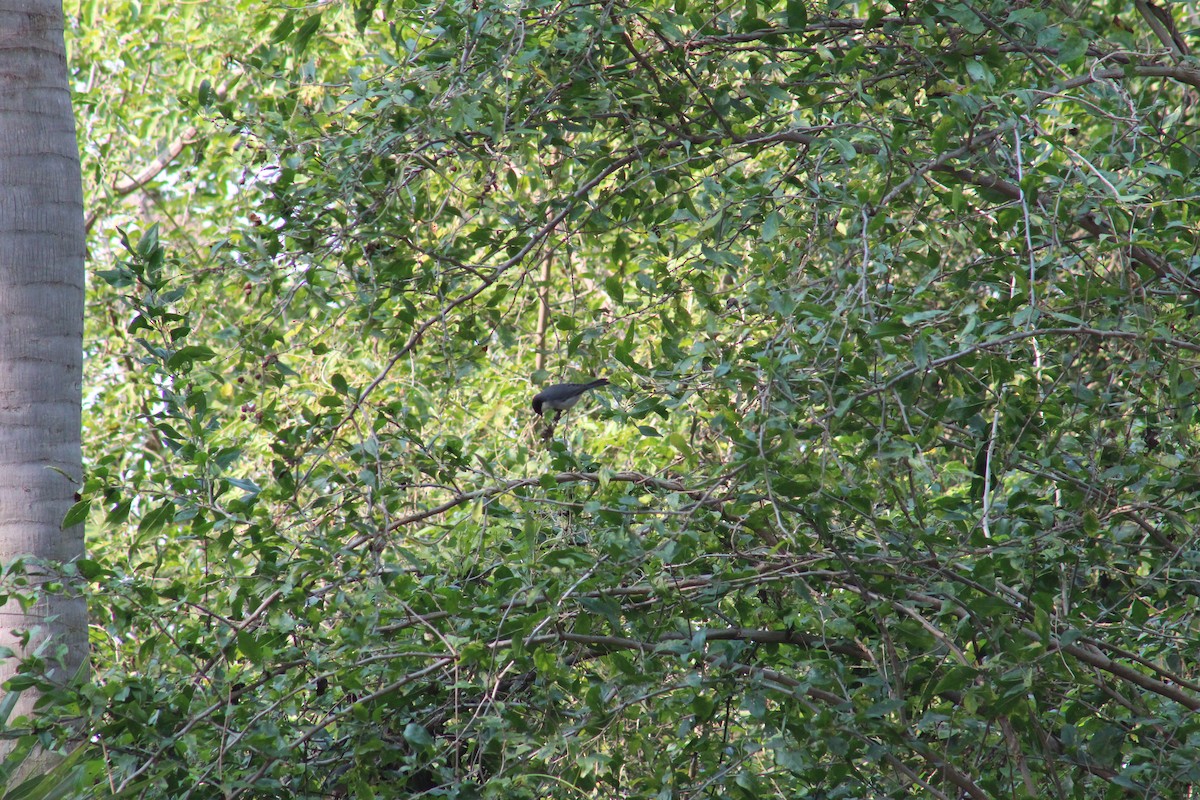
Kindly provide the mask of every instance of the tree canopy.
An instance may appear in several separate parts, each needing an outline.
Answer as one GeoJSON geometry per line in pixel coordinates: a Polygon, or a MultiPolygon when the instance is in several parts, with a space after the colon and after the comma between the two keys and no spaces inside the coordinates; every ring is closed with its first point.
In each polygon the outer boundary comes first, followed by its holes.
{"type": "MultiPolygon", "coordinates": [[[[1192,2],[919,2],[370,2],[280,8],[145,5],[135,23],[97,1],[81,5],[69,30],[93,226],[85,488],[68,521],[90,520],[94,682],[59,704],[92,734],[70,765],[87,792],[135,797],[1187,797],[1200,779],[1196,611],[1200,570],[1196,396],[1200,298],[1196,229],[1200,66],[1187,47],[1200,12],[1192,2]],[[611,380],[549,429],[528,407],[537,386],[595,376],[611,380]]],[[[41,734],[67,741],[70,718],[41,734]]]]}

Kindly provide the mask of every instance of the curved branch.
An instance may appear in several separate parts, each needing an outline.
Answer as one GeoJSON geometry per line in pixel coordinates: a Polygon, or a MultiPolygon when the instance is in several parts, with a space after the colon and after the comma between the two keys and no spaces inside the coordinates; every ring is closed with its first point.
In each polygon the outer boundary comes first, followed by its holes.
{"type": "MultiPolygon", "coordinates": [[[[1200,700],[1163,681],[1157,680],[1130,667],[1113,660],[1099,651],[1072,644],[1065,644],[1056,637],[1051,637],[1049,646],[1051,650],[1060,650],[1091,666],[1109,673],[1120,679],[1180,704],[1191,711],[1200,711],[1200,700]]],[[[1028,637],[1040,641],[1041,637],[1034,630],[1022,629],[1028,637]]]]}
{"type": "MultiPolygon", "coordinates": [[[[846,704],[846,698],[810,685],[782,672],[749,664],[733,663],[721,665],[723,669],[745,677],[761,679],[776,685],[794,697],[803,696],[820,703],[839,708],[846,704]]],[[[941,755],[933,751],[925,744],[910,736],[904,736],[904,742],[911,751],[925,761],[927,766],[945,778],[967,796],[976,800],[988,800],[988,796],[971,777],[961,771],[941,755]]],[[[559,633],[545,638],[569,641],[589,640],[588,644],[599,643],[619,649],[630,649],[649,654],[656,650],[657,644],[624,637],[582,636],[566,633],[559,633]]],[[[884,756],[889,765],[907,775],[915,774],[895,756],[889,753],[884,756]]],[[[850,731],[850,733],[867,742],[873,741],[863,734],[850,731]]],[[[774,632],[757,632],[764,635],[774,632]]],[[[706,657],[705,661],[712,661],[711,657],[706,657]]]]}
{"type": "MultiPolygon", "coordinates": [[[[626,471],[606,475],[590,472],[561,472],[552,476],[555,483],[587,483],[600,484],[606,482],[629,483],[638,486],[686,495],[694,501],[697,506],[720,507],[727,499],[723,497],[713,497],[711,486],[707,488],[689,486],[677,480],[659,478],[641,473],[626,471]]],[[[479,500],[484,500],[510,493],[521,488],[540,485],[546,476],[535,476],[505,481],[473,491],[460,493],[438,504],[412,513],[392,522],[382,533],[392,533],[399,529],[440,515],[465,504],[479,500]]],[[[352,548],[362,545],[378,534],[370,535],[363,534],[352,539],[347,546],[352,548]]]]}
{"type": "MultiPolygon", "coordinates": [[[[119,197],[130,194],[146,186],[181,155],[186,147],[194,143],[200,130],[194,125],[190,125],[164,147],[160,149],[153,159],[134,175],[118,179],[107,189],[111,194],[119,197]]],[[[96,210],[90,210],[85,218],[85,232],[90,231],[100,215],[96,210]]],[[[213,96],[222,101],[227,97],[230,85],[225,82],[214,90],[213,96]]]]}
{"type": "Polygon", "coordinates": [[[1178,339],[1150,336],[1134,331],[1103,330],[1084,326],[1066,328],[1045,328],[1017,332],[992,340],[977,343],[950,354],[931,360],[924,366],[915,366],[902,370],[882,383],[854,395],[843,410],[836,408],[825,412],[820,419],[824,421],[840,415],[863,399],[889,390],[901,382],[916,375],[928,372],[976,353],[1007,345],[1017,341],[1043,336],[1094,336],[1100,338],[1139,339],[1193,352],[1200,352],[1200,344],[1178,339]]]}

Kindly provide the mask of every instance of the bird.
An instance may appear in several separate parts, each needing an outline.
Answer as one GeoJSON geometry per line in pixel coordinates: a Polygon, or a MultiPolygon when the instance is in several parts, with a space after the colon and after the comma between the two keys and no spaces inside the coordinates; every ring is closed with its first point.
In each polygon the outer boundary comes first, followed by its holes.
{"type": "Polygon", "coordinates": [[[543,415],[543,409],[549,409],[561,412],[571,408],[578,402],[582,395],[588,391],[609,384],[608,379],[600,378],[587,383],[567,383],[557,384],[547,387],[533,397],[532,402],[533,411],[539,416],[543,415]]]}

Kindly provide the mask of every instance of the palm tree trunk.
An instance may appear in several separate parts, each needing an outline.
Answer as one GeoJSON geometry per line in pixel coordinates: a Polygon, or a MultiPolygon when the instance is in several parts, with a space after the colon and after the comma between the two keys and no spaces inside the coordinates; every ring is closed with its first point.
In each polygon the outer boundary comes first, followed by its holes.
{"type": "MultiPolygon", "coordinates": [[[[83,525],[64,530],[60,526],[78,491],[81,474],[81,401],[84,288],[84,231],[80,166],[68,85],[61,0],[0,0],[0,241],[0,568],[0,595],[10,599],[0,610],[0,645],[20,655],[41,654],[53,679],[65,681],[78,671],[87,656],[86,602],[79,586],[60,569],[83,555],[83,525]],[[64,591],[43,592],[29,608],[11,599],[11,577],[29,575],[31,588],[63,581],[64,591]]],[[[32,713],[37,692],[24,692],[6,725],[32,713]]],[[[18,657],[0,658],[0,682],[9,679],[18,667],[18,657]]]]}

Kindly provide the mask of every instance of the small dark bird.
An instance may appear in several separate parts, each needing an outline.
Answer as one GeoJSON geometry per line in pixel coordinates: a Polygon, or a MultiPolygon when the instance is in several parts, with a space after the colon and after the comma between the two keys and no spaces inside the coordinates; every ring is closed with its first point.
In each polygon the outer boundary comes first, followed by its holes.
{"type": "Polygon", "coordinates": [[[582,395],[588,391],[608,384],[609,380],[602,378],[586,383],[565,383],[552,385],[544,389],[533,397],[532,404],[533,411],[539,416],[543,414],[543,409],[549,409],[561,412],[574,406],[579,400],[582,395]]]}

